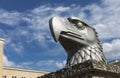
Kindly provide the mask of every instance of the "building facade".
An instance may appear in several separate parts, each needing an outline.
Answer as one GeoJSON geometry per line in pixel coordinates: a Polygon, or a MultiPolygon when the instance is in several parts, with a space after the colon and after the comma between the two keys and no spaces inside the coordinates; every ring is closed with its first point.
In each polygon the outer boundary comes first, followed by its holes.
{"type": "Polygon", "coordinates": [[[19,68],[7,67],[3,66],[3,53],[4,43],[4,39],[1,39],[0,37],[0,59],[1,57],[0,62],[0,78],[36,78],[43,75],[47,73],[48,72],[34,70],[24,69],[19,68]]]}

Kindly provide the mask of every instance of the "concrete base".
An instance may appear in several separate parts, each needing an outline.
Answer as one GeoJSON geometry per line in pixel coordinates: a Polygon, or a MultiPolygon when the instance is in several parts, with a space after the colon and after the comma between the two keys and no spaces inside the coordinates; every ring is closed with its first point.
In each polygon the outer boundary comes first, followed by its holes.
{"type": "Polygon", "coordinates": [[[120,78],[120,66],[115,65],[107,63],[108,64],[103,64],[102,62],[92,61],[86,61],[86,62],[78,64],[75,65],[68,68],[64,68],[55,72],[52,72],[43,76],[37,78],[120,78]]]}

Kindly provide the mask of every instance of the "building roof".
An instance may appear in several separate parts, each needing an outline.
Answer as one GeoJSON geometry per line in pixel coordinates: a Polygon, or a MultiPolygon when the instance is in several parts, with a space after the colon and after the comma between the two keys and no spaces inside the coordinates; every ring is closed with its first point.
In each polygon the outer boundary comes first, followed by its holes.
{"type": "Polygon", "coordinates": [[[10,70],[20,71],[29,72],[42,73],[46,73],[46,74],[50,72],[48,72],[42,71],[29,69],[21,68],[14,67],[10,67],[4,66],[3,69],[10,70]]]}

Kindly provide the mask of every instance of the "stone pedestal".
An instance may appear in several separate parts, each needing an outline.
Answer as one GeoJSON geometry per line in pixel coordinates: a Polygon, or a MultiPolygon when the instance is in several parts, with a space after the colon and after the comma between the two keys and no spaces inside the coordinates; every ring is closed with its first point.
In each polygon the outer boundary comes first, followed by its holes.
{"type": "Polygon", "coordinates": [[[103,62],[91,61],[86,61],[86,62],[78,64],[75,65],[67,68],[64,68],[55,72],[52,72],[43,76],[37,78],[120,78],[120,66],[114,65],[109,63],[105,64],[101,63],[103,62]]]}

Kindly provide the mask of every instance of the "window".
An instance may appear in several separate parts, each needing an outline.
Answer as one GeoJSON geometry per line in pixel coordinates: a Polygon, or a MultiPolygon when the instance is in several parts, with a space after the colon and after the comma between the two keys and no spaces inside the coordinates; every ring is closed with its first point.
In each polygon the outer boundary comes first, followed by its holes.
{"type": "Polygon", "coordinates": [[[16,76],[12,76],[12,78],[18,78],[16,76]]]}
{"type": "Polygon", "coordinates": [[[7,78],[7,76],[2,76],[2,78],[7,78]]]}

